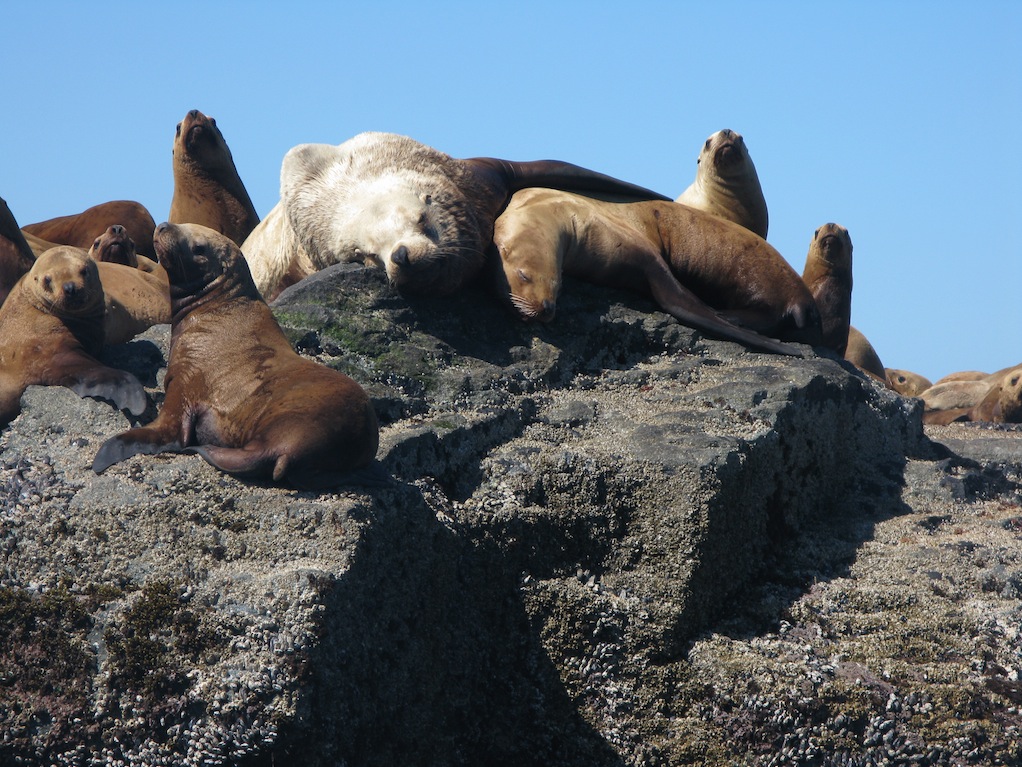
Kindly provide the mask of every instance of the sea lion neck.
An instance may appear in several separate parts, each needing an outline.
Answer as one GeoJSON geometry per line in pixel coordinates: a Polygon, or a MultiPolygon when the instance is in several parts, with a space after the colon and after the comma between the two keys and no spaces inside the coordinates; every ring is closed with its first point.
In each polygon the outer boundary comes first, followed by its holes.
{"type": "Polygon", "coordinates": [[[257,300],[261,300],[251,280],[245,280],[233,272],[227,272],[206,283],[199,280],[183,284],[170,284],[172,323],[175,332],[183,319],[196,312],[201,312],[211,307],[230,300],[247,298],[257,300]]]}

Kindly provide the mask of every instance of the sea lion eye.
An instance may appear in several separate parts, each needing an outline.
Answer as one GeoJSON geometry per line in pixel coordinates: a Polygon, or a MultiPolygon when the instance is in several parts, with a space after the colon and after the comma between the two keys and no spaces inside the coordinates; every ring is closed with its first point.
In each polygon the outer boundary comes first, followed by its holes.
{"type": "Polygon", "coordinates": [[[517,271],[518,276],[523,282],[528,283],[532,281],[531,277],[523,270],[519,268],[517,271]]]}
{"type": "Polygon", "coordinates": [[[818,228],[814,233],[814,239],[817,239],[819,236],[820,229],[818,228]]]}
{"type": "Polygon", "coordinates": [[[708,150],[711,146],[712,142],[712,137],[705,141],[704,148],[708,150]]]}
{"type": "Polygon", "coordinates": [[[179,137],[181,132],[181,123],[179,122],[176,126],[176,137],[179,137]]]}
{"type": "Polygon", "coordinates": [[[94,248],[98,249],[100,245],[100,238],[98,238],[94,241],[93,245],[93,249],[94,248]]]}

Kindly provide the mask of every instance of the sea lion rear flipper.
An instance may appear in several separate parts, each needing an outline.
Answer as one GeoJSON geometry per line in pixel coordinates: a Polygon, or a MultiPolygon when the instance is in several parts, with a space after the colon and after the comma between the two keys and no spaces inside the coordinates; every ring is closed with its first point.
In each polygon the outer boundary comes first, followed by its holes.
{"type": "Polygon", "coordinates": [[[276,456],[268,453],[261,448],[255,449],[250,447],[235,448],[212,445],[199,445],[186,447],[182,452],[199,455],[214,467],[233,475],[245,477],[263,476],[277,480],[286,472],[287,456],[276,456]]]}
{"type": "Polygon", "coordinates": [[[94,459],[92,466],[93,471],[99,474],[112,465],[138,454],[151,455],[167,452],[178,453],[183,451],[180,442],[166,442],[160,434],[151,427],[142,427],[129,430],[109,439],[101,446],[94,459]]]}
{"type": "Polygon", "coordinates": [[[600,193],[631,200],[654,200],[669,201],[673,199],[637,185],[563,161],[547,160],[523,162],[509,161],[496,158],[481,157],[465,160],[466,166],[476,173],[489,187],[495,179],[500,179],[505,186],[507,199],[513,192],[529,187],[542,187],[568,191],[600,193]]]}

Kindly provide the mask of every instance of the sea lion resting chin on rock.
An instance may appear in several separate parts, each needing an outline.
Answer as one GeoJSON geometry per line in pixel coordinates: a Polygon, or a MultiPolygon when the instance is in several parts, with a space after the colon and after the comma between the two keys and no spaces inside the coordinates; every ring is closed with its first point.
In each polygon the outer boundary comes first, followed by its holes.
{"type": "Polygon", "coordinates": [[[283,159],[281,171],[281,201],[241,247],[253,269],[260,292],[270,300],[280,289],[284,275],[298,276],[296,263],[304,257],[307,268],[320,269],[343,261],[362,261],[385,268],[390,282],[400,289],[422,293],[451,294],[479,273],[492,238],[493,223],[514,192],[525,187],[546,187],[620,196],[630,199],[668,199],[656,192],[561,161],[512,162],[493,158],[457,159],[407,137],[369,131],[339,145],[305,144],[292,148],[283,159]],[[280,236],[266,239],[259,231],[261,227],[279,229],[280,236]]]}
{"type": "Polygon", "coordinates": [[[96,359],[104,343],[104,294],[96,263],[82,249],[63,246],[49,250],[37,259],[29,272],[18,282],[0,309],[0,425],[5,425],[20,412],[20,399],[28,385],[65,386],[82,396],[95,396],[110,400],[119,409],[126,409],[136,416],[145,411],[147,400],[143,387],[130,373],[105,366],[96,359]]]}
{"type": "Polygon", "coordinates": [[[230,239],[204,226],[163,224],[157,228],[154,238],[160,262],[170,274],[173,317],[165,402],[155,422],[111,438],[99,449],[92,467],[97,473],[133,455],[172,452],[198,453],[209,463],[234,475],[289,483],[300,488],[318,489],[342,483],[353,470],[371,466],[378,446],[378,424],[372,404],[361,386],[344,374],[298,356],[257,291],[240,250],[230,239]]]}
{"type": "Polygon", "coordinates": [[[775,249],[741,226],[674,202],[609,202],[547,189],[529,189],[518,192],[496,222],[493,241],[502,263],[503,288],[523,319],[551,320],[564,273],[597,283],[629,288],[652,296],[663,309],[685,323],[729,339],[776,352],[799,355],[800,351],[773,338],[813,344],[820,341],[820,319],[812,297],[802,280],[775,249]]]}

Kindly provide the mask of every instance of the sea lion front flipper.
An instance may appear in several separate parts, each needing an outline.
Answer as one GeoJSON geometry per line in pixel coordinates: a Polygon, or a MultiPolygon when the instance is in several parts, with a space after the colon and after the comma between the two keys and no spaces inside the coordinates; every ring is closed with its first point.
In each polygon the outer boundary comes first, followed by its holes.
{"type": "Polygon", "coordinates": [[[128,372],[108,367],[89,357],[82,355],[69,361],[59,367],[61,373],[59,380],[40,382],[51,385],[63,385],[82,397],[95,397],[105,399],[113,403],[118,410],[127,410],[133,415],[141,415],[148,407],[148,398],[142,385],[135,376],[128,372]]]}
{"type": "Polygon", "coordinates": [[[492,185],[495,179],[500,179],[504,186],[504,201],[514,192],[529,187],[540,187],[579,192],[590,192],[611,195],[619,199],[669,201],[673,199],[643,187],[571,163],[554,160],[519,162],[486,157],[469,158],[463,162],[488,186],[492,185]]]}
{"type": "Polygon", "coordinates": [[[93,471],[99,474],[112,465],[138,454],[151,455],[167,452],[180,453],[183,449],[179,441],[167,441],[162,432],[150,426],[131,429],[109,439],[101,446],[94,459],[92,466],[93,471]]]}

